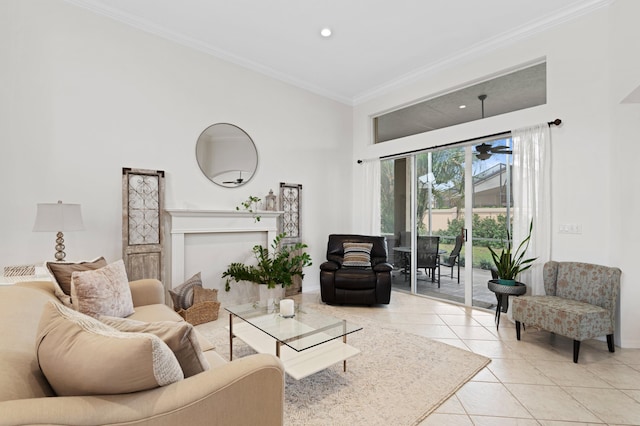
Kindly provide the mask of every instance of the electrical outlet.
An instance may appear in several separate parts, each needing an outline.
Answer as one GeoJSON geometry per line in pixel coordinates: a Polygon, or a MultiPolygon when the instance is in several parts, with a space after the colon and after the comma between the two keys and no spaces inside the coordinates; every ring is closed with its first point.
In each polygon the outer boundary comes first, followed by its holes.
{"type": "Polygon", "coordinates": [[[582,226],[579,224],[561,224],[559,227],[559,233],[564,234],[582,234],[582,226]]]}

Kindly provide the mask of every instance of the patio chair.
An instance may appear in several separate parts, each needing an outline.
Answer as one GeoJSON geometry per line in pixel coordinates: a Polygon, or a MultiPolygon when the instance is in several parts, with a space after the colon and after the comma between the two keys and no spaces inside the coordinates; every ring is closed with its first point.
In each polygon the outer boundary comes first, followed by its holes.
{"type": "Polygon", "coordinates": [[[439,236],[418,236],[417,243],[417,269],[424,268],[426,273],[430,274],[433,282],[436,280],[436,269],[437,271],[437,280],[438,288],[440,288],[440,275],[439,246],[439,236]]]}
{"type": "Polygon", "coordinates": [[[460,282],[460,266],[459,257],[463,242],[464,242],[464,238],[462,235],[458,235],[456,238],[454,247],[448,256],[445,256],[440,262],[440,266],[450,267],[451,271],[451,278],[453,278],[453,269],[457,264],[457,279],[458,285],[460,282]]]}
{"type": "Polygon", "coordinates": [[[395,244],[390,253],[391,259],[390,263],[392,263],[396,268],[400,268],[404,273],[408,271],[408,260],[409,256],[404,252],[405,249],[411,247],[411,231],[399,231],[396,237],[395,244]]]}
{"type": "Polygon", "coordinates": [[[399,234],[399,241],[398,246],[401,246],[410,247],[412,243],[411,240],[411,235],[412,235],[411,231],[400,231],[399,234]]]}

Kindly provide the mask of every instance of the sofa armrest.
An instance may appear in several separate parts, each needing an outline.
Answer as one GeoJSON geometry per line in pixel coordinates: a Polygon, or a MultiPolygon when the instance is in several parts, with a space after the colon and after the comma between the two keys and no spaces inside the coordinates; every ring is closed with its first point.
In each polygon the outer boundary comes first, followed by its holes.
{"type": "Polygon", "coordinates": [[[196,375],[171,385],[147,391],[128,394],[75,397],[53,397],[0,402],[0,426],[23,424],[84,425],[88,424],[157,425],[187,424],[191,426],[220,425],[282,425],[284,405],[284,368],[280,360],[273,355],[259,354],[245,357],[196,375]]]}
{"type": "Polygon", "coordinates": [[[142,280],[130,281],[130,287],[134,306],[142,306],[156,304],[165,304],[165,298],[164,287],[160,281],[155,279],[140,279],[142,280]]]}

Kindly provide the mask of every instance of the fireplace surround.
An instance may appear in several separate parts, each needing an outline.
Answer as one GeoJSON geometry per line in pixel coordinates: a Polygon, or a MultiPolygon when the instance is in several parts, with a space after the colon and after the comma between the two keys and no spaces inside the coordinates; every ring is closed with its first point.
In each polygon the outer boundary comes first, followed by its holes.
{"type": "MultiPolygon", "coordinates": [[[[185,245],[190,237],[194,237],[206,234],[218,234],[222,236],[231,234],[248,233],[258,233],[263,234],[269,243],[278,235],[280,211],[259,211],[260,221],[256,220],[253,213],[243,211],[227,210],[172,209],[166,209],[167,226],[165,228],[169,235],[168,242],[170,246],[167,253],[170,258],[166,262],[169,267],[166,276],[170,277],[165,284],[167,290],[181,284],[187,277],[185,267],[186,262],[185,255],[185,245]]],[[[250,252],[251,246],[246,251],[250,252]]]]}

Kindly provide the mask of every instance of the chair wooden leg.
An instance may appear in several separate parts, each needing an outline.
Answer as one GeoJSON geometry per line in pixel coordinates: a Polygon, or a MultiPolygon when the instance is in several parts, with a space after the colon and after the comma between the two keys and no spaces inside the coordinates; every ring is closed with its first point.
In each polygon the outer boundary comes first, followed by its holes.
{"type": "Polygon", "coordinates": [[[573,360],[574,363],[578,363],[578,359],[580,347],[580,344],[581,342],[577,340],[574,340],[573,360]]]}
{"type": "Polygon", "coordinates": [[[614,338],[613,334],[609,334],[605,337],[607,337],[607,343],[609,352],[614,353],[615,351],[614,338]]]}
{"type": "Polygon", "coordinates": [[[520,321],[516,321],[515,323],[516,329],[516,335],[518,342],[521,338],[521,332],[520,328],[521,324],[520,321]]]}

